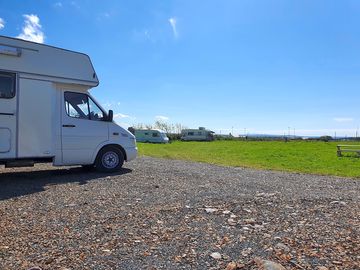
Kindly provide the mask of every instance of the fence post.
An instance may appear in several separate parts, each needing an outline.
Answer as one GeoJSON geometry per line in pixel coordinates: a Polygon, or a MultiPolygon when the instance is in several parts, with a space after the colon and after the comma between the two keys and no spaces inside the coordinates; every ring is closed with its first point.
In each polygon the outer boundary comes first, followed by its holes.
{"type": "Polygon", "coordinates": [[[338,157],[342,157],[341,147],[338,145],[337,148],[337,155],[338,157]]]}

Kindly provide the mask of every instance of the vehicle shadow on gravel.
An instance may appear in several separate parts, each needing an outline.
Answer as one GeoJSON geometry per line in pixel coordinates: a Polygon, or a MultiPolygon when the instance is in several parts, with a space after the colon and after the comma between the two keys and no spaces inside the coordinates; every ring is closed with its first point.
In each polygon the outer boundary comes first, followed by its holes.
{"type": "Polygon", "coordinates": [[[32,171],[8,172],[0,173],[0,201],[44,191],[46,186],[73,183],[78,183],[78,185],[84,185],[93,180],[104,178],[108,176],[119,176],[131,173],[133,170],[126,168],[122,168],[119,172],[113,173],[103,173],[85,170],[79,166],[75,168],[55,169],[32,171]]]}

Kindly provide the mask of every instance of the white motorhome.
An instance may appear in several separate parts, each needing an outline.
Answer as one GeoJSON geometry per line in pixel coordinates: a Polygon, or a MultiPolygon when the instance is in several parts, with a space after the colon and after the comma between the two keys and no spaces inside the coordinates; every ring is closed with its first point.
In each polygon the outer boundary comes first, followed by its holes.
{"type": "Polygon", "coordinates": [[[98,86],[99,82],[89,57],[84,54],[45,45],[8,37],[0,36],[0,163],[8,167],[32,166],[35,162],[52,162],[54,166],[75,165],[93,166],[102,171],[115,171],[121,168],[124,161],[129,161],[135,159],[137,155],[136,139],[129,131],[113,123],[113,111],[106,112],[88,92],[92,88],[98,86]]]}
{"type": "Polygon", "coordinates": [[[210,130],[208,130],[203,127],[199,127],[199,129],[188,129],[182,130],[181,140],[184,141],[213,141],[214,139],[214,132],[210,130]]]}
{"type": "Polygon", "coordinates": [[[138,142],[157,143],[169,143],[169,139],[164,131],[156,129],[137,129],[139,130],[135,130],[135,135],[136,139],[138,142]]]}

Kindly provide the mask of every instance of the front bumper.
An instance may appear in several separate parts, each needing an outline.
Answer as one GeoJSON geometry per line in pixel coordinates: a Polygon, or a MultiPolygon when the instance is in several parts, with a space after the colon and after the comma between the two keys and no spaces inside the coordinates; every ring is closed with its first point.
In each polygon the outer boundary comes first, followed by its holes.
{"type": "Polygon", "coordinates": [[[127,157],[126,161],[129,161],[134,160],[137,156],[138,152],[138,148],[136,147],[132,147],[130,148],[125,148],[126,156],[127,157]]]}

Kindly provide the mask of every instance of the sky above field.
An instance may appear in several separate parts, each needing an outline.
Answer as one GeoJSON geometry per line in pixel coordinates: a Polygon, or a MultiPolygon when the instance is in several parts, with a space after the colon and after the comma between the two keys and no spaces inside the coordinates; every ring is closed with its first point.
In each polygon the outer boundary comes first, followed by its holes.
{"type": "Polygon", "coordinates": [[[322,135],[355,136],[360,120],[360,2],[343,0],[334,1],[322,0],[285,1],[232,0],[124,1],[115,0],[99,1],[82,0],[72,1],[19,1],[0,0],[0,35],[12,36],[87,53],[91,58],[100,80],[100,86],[90,92],[108,109],[113,109],[118,122],[126,127],[138,123],[152,123],[157,120],[179,123],[192,128],[204,126],[217,132],[238,134],[249,133],[285,134],[310,135],[322,135]]]}

